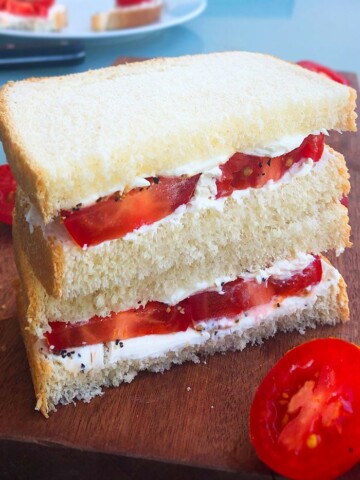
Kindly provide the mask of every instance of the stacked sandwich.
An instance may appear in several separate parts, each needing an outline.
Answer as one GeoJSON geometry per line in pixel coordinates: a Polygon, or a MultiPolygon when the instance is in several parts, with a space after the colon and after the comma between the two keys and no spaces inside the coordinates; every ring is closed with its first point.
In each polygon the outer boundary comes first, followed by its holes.
{"type": "Polygon", "coordinates": [[[344,157],[324,144],[328,129],[355,130],[355,90],[293,65],[265,55],[233,52],[171,59],[161,59],[59,78],[41,79],[8,84],[0,93],[1,138],[18,186],[13,231],[17,265],[20,273],[19,314],[35,387],[38,408],[45,416],[58,404],[80,399],[87,401],[101,392],[101,387],[130,382],[140,370],[164,371],[174,363],[198,360],[199,355],[243,349],[247,343],[256,343],[280,330],[289,331],[347,320],[349,316],[345,283],[339,273],[320,253],[333,249],[340,252],[350,244],[347,206],[343,205],[350,189],[344,157]]]}

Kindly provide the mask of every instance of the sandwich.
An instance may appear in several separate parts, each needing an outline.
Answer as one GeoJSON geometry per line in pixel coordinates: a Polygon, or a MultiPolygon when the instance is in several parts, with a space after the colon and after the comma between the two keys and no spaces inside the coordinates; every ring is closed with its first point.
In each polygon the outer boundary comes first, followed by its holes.
{"type": "Polygon", "coordinates": [[[116,0],[116,7],[110,10],[94,14],[91,18],[91,26],[93,31],[99,31],[114,30],[138,27],[150,24],[158,21],[161,15],[163,8],[163,0],[116,0]]]}
{"type": "Polygon", "coordinates": [[[58,4],[55,5],[55,0],[0,0],[0,28],[7,29],[38,31],[59,31],[67,26],[67,10],[65,6],[58,4]]]}
{"type": "Polygon", "coordinates": [[[18,186],[13,227],[15,254],[21,282],[18,298],[20,321],[33,378],[38,408],[45,416],[59,404],[79,399],[88,401],[104,387],[131,381],[140,370],[163,371],[173,364],[198,360],[200,355],[243,349],[247,343],[259,343],[279,330],[290,331],[348,320],[349,315],[345,281],[321,253],[334,249],[339,254],[350,245],[346,200],[350,187],[344,157],[327,146],[325,140],[328,130],[355,130],[355,91],[302,68],[265,55],[242,52],[231,52],[170,59],[160,59],[58,78],[40,79],[7,84],[0,93],[0,136],[18,186]]]}

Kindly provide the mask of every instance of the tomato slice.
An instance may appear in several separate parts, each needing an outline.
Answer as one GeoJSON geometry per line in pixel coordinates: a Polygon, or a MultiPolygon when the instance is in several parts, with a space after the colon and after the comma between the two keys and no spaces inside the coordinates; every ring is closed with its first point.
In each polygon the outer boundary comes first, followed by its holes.
{"type": "Polygon", "coordinates": [[[183,177],[156,177],[149,179],[151,187],[137,188],[122,196],[115,194],[108,198],[88,207],[77,209],[73,212],[63,211],[64,225],[77,244],[83,247],[96,245],[104,241],[119,238],[142,226],[151,224],[169,215],[181,205],[188,203],[193,194],[200,175],[187,178],[183,177]]]}
{"type": "Polygon", "coordinates": [[[270,302],[277,296],[284,298],[289,296],[302,294],[307,288],[320,282],[322,277],[322,271],[321,260],[319,256],[314,256],[314,260],[305,268],[301,271],[287,278],[282,279],[274,276],[269,277],[267,281],[259,283],[255,280],[246,280],[239,278],[222,286],[221,292],[213,291],[206,291],[192,296],[187,299],[190,305],[194,322],[205,321],[211,319],[217,319],[223,317],[231,318],[243,312],[260,305],[264,305],[270,302]]]}
{"type": "Polygon", "coordinates": [[[254,156],[241,153],[235,153],[228,162],[221,166],[222,175],[217,182],[217,198],[228,196],[235,190],[242,190],[250,187],[255,188],[259,188],[266,184],[269,180],[277,181],[290,169],[293,164],[299,162],[304,159],[311,158],[315,162],[319,161],[322,155],[324,147],[324,134],[317,135],[309,135],[298,148],[281,156],[275,158],[254,156]]]}
{"type": "Polygon", "coordinates": [[[0,222],[6,223],[10,225],[12,224],[12,215],[13,209],[15,205],[15,199],[16,183],[14,178],[11,172],[9,165],[1,165],[0,168],[0,222]]]}
{"type": "Polygon", "coordinates": [[[214,291],[203,292],[189,297],[188,301],[190,305],[194,322],[206,321],[212,319],[216,319],[224,317],[231,318],[253,307],[266,304],[270,302],[275,294],[273,287],[269,284],[263,283],[259,284],[254,280],[247,281],[241,278],[239,278],[226,284],[222,287],[221,293],[214,291]]]}
{"type": "Polygon", "coordinates": [[[329,78],[337,82],[348,86],[350,85],[348,81],[345,77],[331,69],[325,66],[315,62],[306,60],[302,60],[304,61],[298,61],[297,64],[311,71],[313,71],[317,73],[323,74],[329,78]]]}
{"type": "Polygon", "coordinates": [[[328,338],[307,342],[289,351],[269,372],[260,385],[255,395],[250,412],[250,432],[251,440],[260,459],[278,473],[288,478],[303,480],[326,480],[335,478],[360,461],[360,349],[355,345],[336,338],[328,338]]]}
{"type": "Polygon", "coordinates": [[[289,278],[284,279],[272,277],[269,278],[269,282],[274,289],[276,295],[289,296],[294,295],[298,292],[318,283],[319,283],[322,277],[322,267],[321,260],[319,256],[314,256],[314,260],[304,269],[300,272],[293,275],[289,278]]]}
{"type": "Polygon", "coordinates": [[[49,346],[54,346],[53,351],[56,352],[65,349],[106,342],[154,334],[164,334],[182,331],[186,331],[192,322],[191,313],[189,307],[185,302],[180,306],[175,306],[171,307],[165,304],[158,302],[149,302],[146,306],[119,313],[113,313],[107,317],[102,318],[97,316],[92,317],[89,321],[76,323],[54,322],[50,322],[51,332],[45,333],[49,346]]]}

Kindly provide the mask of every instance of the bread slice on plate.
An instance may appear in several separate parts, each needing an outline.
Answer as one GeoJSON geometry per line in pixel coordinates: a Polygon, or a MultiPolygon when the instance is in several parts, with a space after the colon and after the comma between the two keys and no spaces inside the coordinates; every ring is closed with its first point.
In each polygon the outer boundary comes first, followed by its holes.
{"type": "Polygon", "coordinates": [[[146,1],[135,3],[137,4],[126,6],[118,6],[111,10],[94,14],[91,18],[91,26],[92,30],[97,32],[124,29],[144,26],[158,21],[161,15],[164,5],[163,0],[144,0],[146,1]]]}

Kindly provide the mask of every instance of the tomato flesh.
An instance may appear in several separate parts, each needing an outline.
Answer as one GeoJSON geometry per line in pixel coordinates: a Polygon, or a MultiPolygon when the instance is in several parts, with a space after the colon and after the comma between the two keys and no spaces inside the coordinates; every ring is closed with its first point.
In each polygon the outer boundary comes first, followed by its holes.
{"type": "Polygon", "coordinates": [[[306,60],[302,60],[304,61],[298,61],[297,64],[302,67],[314,72],[325,75],[326,76],[332,80],[336,81],[337,82],[348,86],[350,85],[348,81],[344,76],[325,66],[315,62],[306,60]]]}
{"type": "Polygon", "coordinates": [[[25,16],[41,16],[45,17],[48,15],[48,11],[55,2],[52,0],[4,0],[0,5],[0,10],[5,10],[9,13],[14,15],[25,16]]]}
{"type": "Polygon", "coordinates": [[[310,341],[291,350],[272,368],[258,388],[253,401],[250,414],[250,432],[251,440],[259,457],[271,468],[280,474],[291,479],[325,480],[335,478],[360,461],[360,349],[354,345],[339,339],[331,338],[310,341]]]}
{"type": "Polygon", "coordinates": [[[10,225],[12,224],[12,215],[13,209],[15,205],[15,197],[16,183],[14,178],[11,172],[9,165],[1,165],[0,168],[0,222],[6,223],[10,225]]]}
{"type": "Polygon", "coordinates": [[[282,295],[289,296],[294,295],[298,292],[311,286],[319,283],[322,277],[322,267],[321,260],[319,256],[314,256],[314,261],[309,264],[306,268],[299,272],[291,276],[290,278],[282,279],[271,277],[269,281],[274,289],[276,295],[282,295]]]}
{"type": "Polygon", "coordinates": [[[64,322],[50,322],[51,331],[45,334],[48,342],[55,352],[64,349],[93,344],[102,343],[119,339],[127,339],[146,335],[172,333],[185,330],[189,327],[196,328],[199,322],[225,317],[231,318],[256,306],[267,304],[272,301],[278,302],[290,295],[303,294],[308,286],[318,283],[321,279],[321,259],[315,256],[313,261],[304,269],[293,276],[281,281],[274,277],[269,277],[267,281],[259,283],[254,279],[246,280],[239,278],[222,286],[220,291],[208,291],[193,295],[173,307],[157,302],[149,302],[143,307],[102,317],[94,316],[87,322],[68,323],[64,322]]]}
{"type": "Polygon", "coordinates": [[[250,187],[255,188],[259,188],[266,184],[269,180],[277,181],[290,169],[293,164],[307,158],[311,158],[315,162],[319,161],[322,155],[324,147],[324,134],[317,135],[309,135],[298,148],[281,156],[275,158],[254,156],[241,153],[236,153],[230,158],[228,162],[221,166],[222,175],[217,182],[217,198],[228,196],[235,190],[242,190],[250,187]]]}
{"type": "Polygon", "coordinates": [[[112,341],[119,339],[125,339],[154,334],[164,334],[182,331],[186,331],[192,322],[190,309],[186,303],[179,306],[171,307],[159,302],[149,302],[146,306],[119,313],[115,313],[103,318],[96,316],[92,317],[88,322],[80,322],[73,324],[62,322],[50,322],[51,331],[45,334],[48,342],[55,352],[64,349],[112,341]]]}
{"type": "Polygon", "coordinates": [[[188,203],[193,195],[200,175],[196,175],[190,178],[180,177],[156,177],[148,179],[150,183],[149,187],[131,189],[124,197],[116,194],[91,206],[70,212],[66,211],[62,212],[65,227],[75,241],[81,246],[91,246],[96,245],[104,241],[119,238],[145,225],[151,224],[169,215],[181,205],[188,203]]]}

